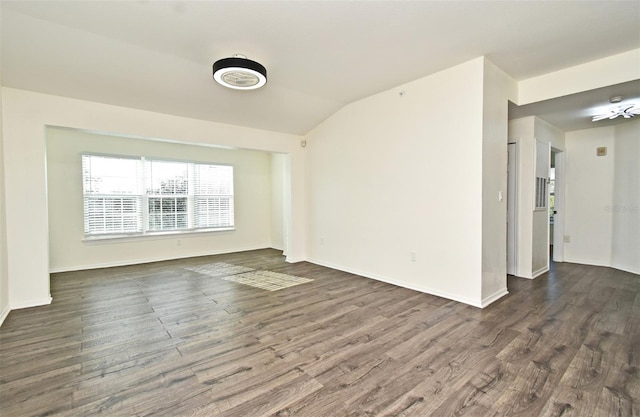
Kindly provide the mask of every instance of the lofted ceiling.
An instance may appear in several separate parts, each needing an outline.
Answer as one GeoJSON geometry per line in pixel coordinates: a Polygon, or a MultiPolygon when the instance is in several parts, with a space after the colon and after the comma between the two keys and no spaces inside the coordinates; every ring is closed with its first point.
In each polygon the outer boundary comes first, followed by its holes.
{"type": "MultiPolygon", "coordinates": [[[[634,49],[640,48],[640,2],[634,1],[224,1],[1,1],[1,72],[4,86],[207,120],[302,135],[348,103],[484,55],[518,81],[634,49]],[[269,83],[258,91],[238,91],[226,89],[213,82],[211,67],[215,60],[240,53],[267,66],[269,83]]],[[[553,124],[553,115],[567,109],[567,102],[553,110],[535,103],[521,110],[512,105],[511,116],[536,111],[553,124]]],[[[577,116],[566,114],[555,122],[565,129],[577,116]]],[[[570,106],[586,105],[578,100],[570,106]]],[[[637,90],[637,83],[628,87],[637,90]]]]}

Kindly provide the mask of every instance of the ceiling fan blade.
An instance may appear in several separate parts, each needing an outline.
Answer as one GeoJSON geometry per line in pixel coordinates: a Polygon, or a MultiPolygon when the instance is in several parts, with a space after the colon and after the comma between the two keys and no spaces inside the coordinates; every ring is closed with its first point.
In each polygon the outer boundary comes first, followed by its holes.
{"type": "Polygon", "coordinates": [[[635,104],[629,104],[624,106],[619,106],[615,109],[610,109],[609,113],[597,115],[593,116],[592,121],[594,122],[607,119],[613,120],[622,115],[625,119],[629,119],[635,117],[636,115],[640,115],[640,107],[636,107],[635,104]]]}

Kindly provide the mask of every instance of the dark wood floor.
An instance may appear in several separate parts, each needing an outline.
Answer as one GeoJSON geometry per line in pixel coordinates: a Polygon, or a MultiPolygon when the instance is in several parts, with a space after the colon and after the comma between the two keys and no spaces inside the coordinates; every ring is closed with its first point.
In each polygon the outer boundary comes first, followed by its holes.
{"type": "Polygon", "coordinates": [[[612,269],[568,264],[555,264],[551,272],[533,280],[509,278],[509,294],[484,310],[307,263],[287,264],[275,249],[91,271],[56,274],[51,279],[54,302],[50,306],[12,311],[0,330],[0,416],[96,416],[303,416],[307,417],[380,416],[640,416],[640,277],[612,269]],[[315,281],[271,293],[188,270],[184,267],[220,262],[311,278],[315,281]]]}

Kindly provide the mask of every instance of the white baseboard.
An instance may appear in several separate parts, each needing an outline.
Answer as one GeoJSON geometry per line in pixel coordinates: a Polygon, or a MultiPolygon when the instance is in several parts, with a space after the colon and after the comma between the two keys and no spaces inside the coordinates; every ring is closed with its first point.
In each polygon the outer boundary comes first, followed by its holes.
{"type": "Polygon", "coordinates": [[[51,304],[53,298],[49,295],[48,297],[41,299],[36,299],[23,301],[16,303],[10,303],[10,310],[13,310],[33,307],[42,306],[51,304]]]}
{"type": "Polygon", "coordinates": [[[286,262],[289,263],[294,263],[306,261],[306,259],[304,258],[300,258],[288,257],[287,255],[286,260],[286,262]]]}
{"type": "Polygon", "coordinates": [[[565,255],[565,262],[570,263],[574,263],[578,264],[596,266],[607,267],[611,267],[610,263],[605,263],[588,259],[579,259],[567,257],[565,255]]]}
{"type": "Polygon", "coordinates": [[[493,294],[489,296],[484,298],[481,303],[481,308],[484,308],[501,298],[509,293],[506,287],[503,289],[501,289],[497,291],[493,294]]]}
{"type": "Polygon", "coordinates": [[[51,304],[53,299],[51,296],[41,299],[37,299],[29,300],[11,304],[3,309],[0,313],[0,327],[2,325],[9,314],[12,310],[42,306],[51,304]]]}
{"type": "Polygon", "coordinates": [[[579,259],[565,258],[565,262],[570,263],[603,267],[608,267],[638,275],[640,275],[640,270],[637,266],[633,266],[618,264],[613,264],[600,262],[587,259],[579,259]]]}
{"type": "Polygon", "coordinates": [[[541,275],[549,271],[549,267],[547,266],[533,272],[532,277],[532,279],[536,278],[541,275]]]}
{"type": "Polygon", "coordinates": [[[541,275],[549,271],[549,267],[544,267],[534,272],[531,274],[519,274],[513,275],[518,278],[531,279],[531,280],[536,278],[541,275]]]}
{"type": "Polygon", "coordinates": [[[10,310],[8,306],[6,306],[0,313],[0,325],[1,327],[4,321],[7,317],[11,310],[10,310]]]}
{"type": "Polygon", "coordinates": [[[638,275],[640,275],[640,268],[631,266],[623,265],[612,265],[611,267],[622,271],[638,275]]]}
{"type": "Polygon", "coordinates": [[[210,252],[195,253],[173,257],[164,257],[144,258],[121,261],[116,261],[98,264],[80,265],[71,266],[59,268],[54,268],[49,271],[51,273],[57,273],[105,268],[124,266],[143,264],[170,260],[185,259],[204,256],[208,256],[225,254],[264,249],[269,249],[269,247],[261,245],[254,247],[237,248],[226,250],[210,252]]]}
{"type": "Polygon", "coordinates": [[[476,307],[481,308],[483,307],[483,301],[461,296],[425,286],[418,286],[404,281],[365,272],[312,258],[313,259],[307,259],[308,262],[334,269],[368,278],[424,293],[440,297],[459,302],[476,307]]]}

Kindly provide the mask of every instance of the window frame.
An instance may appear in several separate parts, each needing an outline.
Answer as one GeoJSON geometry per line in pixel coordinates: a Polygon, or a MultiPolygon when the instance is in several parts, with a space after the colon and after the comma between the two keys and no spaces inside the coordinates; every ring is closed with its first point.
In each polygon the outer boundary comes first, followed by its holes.
{"type": "MultiPolygon", "coordinates": [[[[120,240],[127,239],[132,240],[145,239],[170,235],[181,235],[235,231],[235,167],[231,164],[205,162],[201,161],[132,155],[124,155],[83,152],[80,154],[81,164],[82,197],[83,205],[83,241],[120,240]],[[126,194],[125,197],[141,199],[139,205],[141,212],[139,216],[141,231],[129,232],[105,232],[87,233],[86,220],[87,215],[86,206],[87,197],[93,196],[85,191],[84,157],[95,157],[136,160],[140,162],[142,174],[136,178],[138,194],[126,194]],[[230,208],[230,225],[201,227],[196,227],[196,209],[195,204],[197,197],[193,192],[196,179],[191,177],[196,165],[231,168],[229,185],[230,194],[223,195],[228,199],[230,208]],[[179,163],[187,164],[189,173],[187,188],[187,194],[157,194],[149,192],[150,180],[147,165],[153,162],[179,163]],[[149,198],[163,198],[186,197],[187,211],[187,228],[154,230],[150,228],[149,198]]],[[[123,195],[110,194],[95,194],[96,197],[107,197],[111,195],[122,199],[123,195]]]]}
{"type": "Polygon", "coordinates": [[[534,211],[544,211],[548,210],[548,185],[549,179],[546,177],[536,177],[535,188],[535,192],[534,211]]]}

